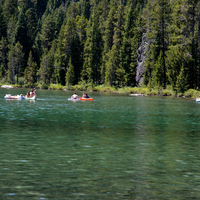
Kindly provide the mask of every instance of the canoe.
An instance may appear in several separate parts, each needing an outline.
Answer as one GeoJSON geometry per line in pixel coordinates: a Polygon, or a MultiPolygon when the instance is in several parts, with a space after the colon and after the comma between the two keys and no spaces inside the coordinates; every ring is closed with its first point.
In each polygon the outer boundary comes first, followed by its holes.
{"type": "Polygon", "coordinates": [[[36,96],[29,97],[25,96],[26,100],[36,100],[36,96]]]}
{"type": "Polygon", "coordinates": [[[80,101],[79,97],[78,99],[68,98],[69,101],[80,101]]]}
{"type": "Polygon", "coordinates": [[[80,98],[81,101],[93,101],[93,98],[80,98]]]}
{"type": "Polygon", "coordinates": [[[20,95],[12,96],[8,94],[7,93],[4,97],[4,99],[9,100],[21,100],[26,98],[20,95]]]}

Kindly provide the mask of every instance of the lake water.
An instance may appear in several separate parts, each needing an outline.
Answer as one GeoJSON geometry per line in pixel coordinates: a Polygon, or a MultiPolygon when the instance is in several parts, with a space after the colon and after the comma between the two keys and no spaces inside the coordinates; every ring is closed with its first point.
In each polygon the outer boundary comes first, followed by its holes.
{"type": "MultiPolygon", "coordinates": [[[[88,94],[95,99],[91,102],[72,102],[67,100],[73,92],[59,91],[37,90],[38,101],[20,100],[5,100],[3,96],[7,93],[14,95],[22,93],[26,94],[29,89],[0,89],[0,199],[6,200],[11,199],[23,200],[28,199],[53,199],[57,200],[70,199],[172,199],[200,199],[200,104],[191,99],[167,97],[131,97],[126,94],[98,93],[94,92],[88,94]]],[[[76,93],[82,96],[82,91],[76,93]]]]}

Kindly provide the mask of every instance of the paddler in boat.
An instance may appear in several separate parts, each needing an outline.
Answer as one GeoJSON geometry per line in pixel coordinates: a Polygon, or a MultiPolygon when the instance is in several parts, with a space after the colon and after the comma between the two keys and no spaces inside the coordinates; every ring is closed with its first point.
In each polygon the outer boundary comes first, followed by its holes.
{"type": "Polygon", "coordinates": [[[90,98],[87,93],[83,93],[82,99],[83,98],[90,98]]]}
{"type": "Polygon", "coordinates": [[[86,93],[83,93],[82,98],[86,98],[86,93]]]}
{"type": "Polygon", "coordinates": [[[31,89],[30,96],[30,97],[34,97],[33,96],[37,97],[35,90],[34,92],[33,89],[31,89]]]}
{"type": "Polygon", "coordinates": [[[90,98],[86,92],[85,95],[86,93],[86,97],[84,98],[90,98]]]}
{"type": "Polygon", "coordinates": [[[71,97],[71,99],[76,99],[80,98],[75,92],[71,97]]]}
{"type": "Polygon", "coordinates": [[[30,97],[30,92],[29,90],[26,96],[26,97],[30,97]]]}

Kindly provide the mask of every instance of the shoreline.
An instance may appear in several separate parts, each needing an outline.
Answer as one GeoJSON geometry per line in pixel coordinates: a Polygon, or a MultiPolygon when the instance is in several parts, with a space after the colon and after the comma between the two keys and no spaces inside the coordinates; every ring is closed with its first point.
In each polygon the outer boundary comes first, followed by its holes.
{"type": "Polygon", "coordinates": [[[80,85],[70,86],[63,86],[59,84],[55,84],[45,85],[45,87],[42,87],[42,85],[34,87],[29,87],[18,85],[14,85],[10,84],[2,85],[0,83],[0,87],[5,89],[20,88],[33,88],[38,89],[55,90],[74,91],[78,91],[97,92],[105,92],[123,94],[129,94],[129,96],[136,96],[134,97],[141,96],[167,96],[176,97],[193,98],[197,99],[196,98],[200,97],[200,91],[198,91],[194,89],[190,89],[182,93],[182,92],[177,93],[177,92],[172,90],[169,85],[166,89],[158,88],[138,87],[126,87],[120,88],[104,86],[101,85],[97,86],[80,85]]]}

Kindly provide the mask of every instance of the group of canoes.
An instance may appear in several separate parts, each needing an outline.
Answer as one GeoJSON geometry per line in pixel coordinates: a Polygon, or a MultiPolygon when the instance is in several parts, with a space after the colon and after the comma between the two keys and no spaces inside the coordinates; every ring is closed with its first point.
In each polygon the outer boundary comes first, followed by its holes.
{"type": "Polygon", "coordinates": [[[23,100],[21,99],[33,100],[37,99],[37,96],[35,90],[34,92],[32,88],[31,91],[28,92],[25,96],[22,94],[13,96],[10,94],[6,94],[4,98],[4,99],[9,100],[23,100]]]}
{"type": "MultiPolygon", "coordinates": [[[[9,100],[20,100],[24,99],[31,100],[35,100],[37,99],[37,95],[35,91],[34,92],[32,88],[31,91],[28,92],[25,96],[22,94],[13,96],[10,94],[6,94],[4,97],[4,99],[9,100]]],[[[93,101],[93,98],[90,98],[87,93],[83,93],[82,97],[80,97],[75,93],[70,97],[72,98],[68,98],[68,100],[73,101],[93,101]]]]}

